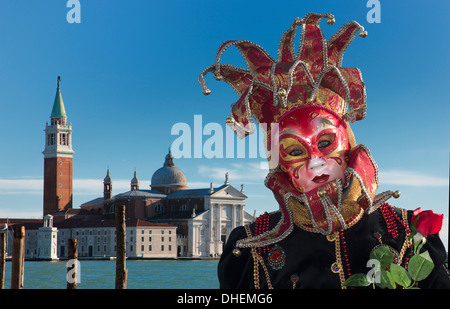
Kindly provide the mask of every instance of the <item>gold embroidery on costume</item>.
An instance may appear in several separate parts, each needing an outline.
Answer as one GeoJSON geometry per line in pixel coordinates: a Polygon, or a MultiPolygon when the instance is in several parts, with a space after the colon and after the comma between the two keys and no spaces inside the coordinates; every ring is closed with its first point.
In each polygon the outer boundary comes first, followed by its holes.
{"type": "MultiPolygon", "coordinates": [[[[260,283],[259,264],[262,267],[266,278],[267,284],[269,289],[273,289],[268,272],[263,259],[257,252],[257,248],[251,248],[251,250],[253,261],[253,266],[254,288],[256,289],[260,289],[260,283]]],[[[245,225],[244,227],[248,238],[252,236],[249,225],[245,225]]]]}
{"type": "Polygon", "coordinates": [[[328,240],[333,239],[335,244],[335,250],[336,262],[333,263],[330,268],[333,273],[339,274],[340,283],[341,285],[341,289],[347,289],[344,285],[345,279],[344,270],[342,262],[341,251],[341,247],[339,233],[337,230],[335,233],[334,231],[334,236],[328,240]]]}
{"type": "Polygon", "coordinates": [[[410,227],[408,222],[407,211],[406,209],[402,209],[402,218],[405,229],[406,234],[405,236],[405,240],[401,249],[399,256],[399,262],[396,264],[400,265],[404,255],[407,249],[412,246],[412,244],[409,238],[411,233],[410,227]]]}

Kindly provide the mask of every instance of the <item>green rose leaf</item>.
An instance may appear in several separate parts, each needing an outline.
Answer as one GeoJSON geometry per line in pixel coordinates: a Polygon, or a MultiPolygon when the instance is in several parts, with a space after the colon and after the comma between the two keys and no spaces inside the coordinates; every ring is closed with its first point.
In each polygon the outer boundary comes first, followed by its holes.
{"type": "Polygon", "coordinates": [[[396,288],[396,284],[394,279],[392,277],[391,273],[387,271],[381,271],[380,278],[380,282],[378,283],[377,284],[378,287],[383,288],[395,289],[396,288]]]}
{"type": "Polygon", "coordinates": [[[393,263],[392,263],[390,267],[390,272],[395,282],[404,287],[408,287],[411,283],[411,280],[409,276],[407,271],[402,267],[393,263]]]}
{"type": "Polygon", "coordinates": [[[354,274],[348,278],[347,279],[344,283],[344,286],[366,286],[370,285],[371,282],[367,280],[367,275],[363,273],[356,273],[358,274],[354,274]]]}
{"type": "Polygon", "coordinates": [[[379,261],[380,263],[380,269],[383,270],[385,269],[392,263],[393,259],[393,255],[388,246],[386,245],[382,245],[382,246],[372,251],[370,255],[370,259],[375,259],[379,261]]]}
{"type": "Polygon", "coordinates": [[[429,254],[427,250],[419,255],[417,255],[413,256],[409,261],[408,266],[408,272],[411,277],[414,281],[419,281],[425,279],[432,271],[434,267],[434,263],[433,263],[429,254]]]}
{"type": "Polygon", "coordinates": [[[410,239],[412,240],[414,236],[417,232],[416,224],[418,221],[420,214],[418,214],[411,226],[411,230],[410,239]]]}

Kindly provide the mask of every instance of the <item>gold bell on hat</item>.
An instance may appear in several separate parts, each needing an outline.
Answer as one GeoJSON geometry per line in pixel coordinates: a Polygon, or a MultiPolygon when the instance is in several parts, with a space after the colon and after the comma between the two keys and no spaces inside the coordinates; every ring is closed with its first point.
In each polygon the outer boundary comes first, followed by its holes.
{"type": "Polygon", "coordinates": [[[230,117],[227,117],[225,121],[227,124],[234,124],[236,122],[234,118],[230,117]]]}
{"type": "Polygon", "coordinates": [[[335,22],[335,18],[334,17],[332,18],[327,19],[326,23],[329,25],[333,25],[335,22]]]}
{"type": "Polygon", "coordinates": [[[204,89],[203,92],[204,95],[209,95],[211,92],[211,90],[209,89],[204,89]]]}
{"type": "Polygon", "coordinates": [[[363,30],[359,32],[359,36],[362,38],[363,38],[367,37],[368,33],[367,31],[363,30]]]}
{"type": "Polygon", "coordinates": [[[393,193],[393,197],[396,198],[396,199],[400,197],[401,193],[400,191],[396,191],[393,193]]]}
{"type": "Polygon", "coordinates": [[[287,93],[285,89],[284,88],[280,88],[277,93],[280,97],[285,97],[287,93]]]}

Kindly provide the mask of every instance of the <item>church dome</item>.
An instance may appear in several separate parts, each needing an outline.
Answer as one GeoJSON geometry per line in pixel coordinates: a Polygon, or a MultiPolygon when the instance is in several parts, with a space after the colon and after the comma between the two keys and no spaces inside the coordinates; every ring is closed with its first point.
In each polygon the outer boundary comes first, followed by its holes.
{"type": "Polygon", "coordinates": [[[165,158],[164,166],[155,171],[151,179],[151,188],[159,190],[165,193],[172,192],[187,188],[187,182],[186,177],[182,171],[176,167],[173,161],[173,157],[171,154],[170,149],[169,152],[165,158]],[[169,192],[166,188],[170,188],[169,192]]]}

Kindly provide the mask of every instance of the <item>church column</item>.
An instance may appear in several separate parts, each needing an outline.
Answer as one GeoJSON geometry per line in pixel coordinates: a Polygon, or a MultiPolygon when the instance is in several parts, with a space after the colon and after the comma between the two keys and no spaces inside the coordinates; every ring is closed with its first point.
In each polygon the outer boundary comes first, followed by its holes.
{"type": "Polygon", "coordinates": [[[196,226],[195,226],[193,221],[189,219],[188,224],[188,232],[189,230],[188,237],[188,254],[189,254],[194,257],[196,249],[195,244],[197,230],[196,232],[196,226]]]}
{"type": "Polygon", "coordinates": [[[206,246],[205,250],[206,250],[208,255],[213,254],[214,254],[214,238],[213,234],[214,222],[214,216],[215,212],[214,208],[215,208],[213,203],[209,199],[209,209],[208,228],[208,236],[207,240],[205,244],[206,246]]]}
{"type": "Polygon", "coordinates": [[[223,205],[219,204],[217,204],[217,219],[216,238],[217,240],[215,244],[215,253],[219,253],[221,250],[218,248],[222,246],[221,237],[222,230],[221,227],[221,219],[222,213],[221,209],[223,205]]]}
{"type": "Polygon", "coordinates": [[[231,228],[234,229],[237,225],[237,217],[236,217],[239,205],[233,204],[231,206],[231,217],[232,223],[231,221],[232,225],[231,228]]]}
{"type": "Polygon", "coordinates": [[[213,225],[214,219],[213,221],[214,212],[213,207],[215,205],[211,204],[210,205],[209,223],[209,242],[212,242],[213,240],[213,225]]]}

